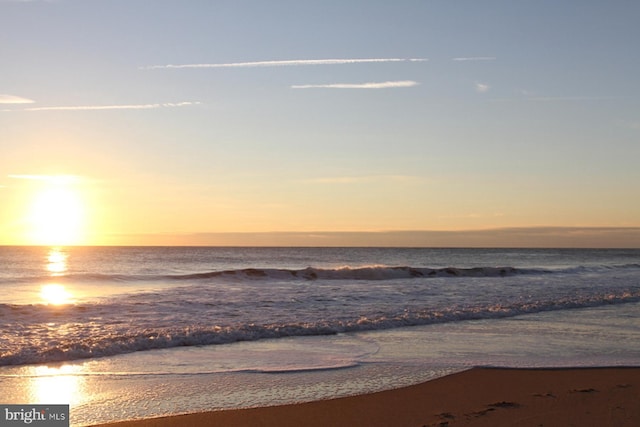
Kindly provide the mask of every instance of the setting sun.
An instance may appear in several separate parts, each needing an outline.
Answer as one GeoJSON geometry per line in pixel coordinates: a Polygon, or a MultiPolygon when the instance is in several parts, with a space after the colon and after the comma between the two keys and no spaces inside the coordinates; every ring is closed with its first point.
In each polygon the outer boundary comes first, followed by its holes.
{"type": "Polygon", "coordinates": [[[30,240],[35,244],[52,245],[69,245],[81,243],[83,236],[85,209],[81,195],[73,185],[75,181],[69,177],[48,177],[43,180],[43,184],[34,195],[28,213],[27,220],[29,227],[30,240]]]}

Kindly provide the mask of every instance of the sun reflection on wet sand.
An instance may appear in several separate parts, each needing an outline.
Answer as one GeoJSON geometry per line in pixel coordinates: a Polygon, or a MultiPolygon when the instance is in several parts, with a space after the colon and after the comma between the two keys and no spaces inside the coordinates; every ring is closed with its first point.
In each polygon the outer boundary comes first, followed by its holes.
{"type": "Polygon", "coordinates": [[[30,402],[37,404],[66,404],[77,405],[82,403],[85,399],[84,385],[85,379],[82,375],[84,369],[79,365],[63,365],[58,367],[40,366],[33,367],[33,375],[30,379],[30,402]]]}

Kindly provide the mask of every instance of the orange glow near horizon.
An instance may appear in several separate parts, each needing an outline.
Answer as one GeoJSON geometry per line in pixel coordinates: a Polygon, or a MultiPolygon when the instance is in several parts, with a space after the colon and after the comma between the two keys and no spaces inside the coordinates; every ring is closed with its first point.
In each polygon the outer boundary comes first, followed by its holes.
{"type": "MultiPolygon", "coordinates": [[[[514,247],[637,247],[640,228],[635,220],[621,220],[611,227],[604,217],[596,217],[591,221],[572,222],[573,226],[562,226],[573,217],[566,212],[555,220],[511,211],[482,210],[480,205],[477,214],[446,215],[452,212],[465,210],[465,206],[457,203],[444,203],[447,195],[441,195],[442,203],[431,206],[428,198],[416,200],[409,212],[404,209],[405,201],[392,199],[371,209],[355,199],[356,204],[330,202],[332,196],[351,201],[349,192],[326,193],[327,197],[271,203],[259,197],[249,199],[240,191],[238,198],[222,193],[220,197],[206,197],[207,188],[184,186],[137,176],[109,178],[74,175],[15,174],[0,182],[0,245],[42,246],[63,248],[67,246],[303,246],[514,247]]],[[[48,260],[48,271],[58,276],[66,261],[63,250],[48,260]]]]}

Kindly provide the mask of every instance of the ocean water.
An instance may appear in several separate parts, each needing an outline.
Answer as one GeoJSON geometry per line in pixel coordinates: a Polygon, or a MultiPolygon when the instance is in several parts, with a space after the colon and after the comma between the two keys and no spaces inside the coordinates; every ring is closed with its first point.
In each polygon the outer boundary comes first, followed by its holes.
{"type": "Polygon", "coordinates": [[[212,409],[278,404],[375,391],[415,383],[478,365],[507,366],[573,366],[640,365],[640,250],[528,249],[310,248],[110,247],[0,247],[0,403],[71,403],[73,425],[212,409]]]}

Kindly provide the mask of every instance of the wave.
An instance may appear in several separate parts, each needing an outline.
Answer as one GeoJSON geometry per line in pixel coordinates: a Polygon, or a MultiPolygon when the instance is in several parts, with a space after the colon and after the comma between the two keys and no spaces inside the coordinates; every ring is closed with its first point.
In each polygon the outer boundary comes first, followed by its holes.
{"type": "MultiPolygon", "coordinates": [[[[567,297],[555,300],[548,300],[452,307],[433,310],[427,309],[407,309],[397,312],[355,317],[346,320],[336,318],[310,322],[271,323],[265,324],[244,323],[224,326],[196,325],[177,327],[127,327],[121,330],[104,330],[92,328],[68,341],[61,338],[5,348],[0,347],[0,366],[57,362],[102,357],[141,351],[178,347],[227,344],[242,341],[251,341],[298,336],[331,335],[340,333],[387,329],[402,327],[474,320],[506,318],[526,314],[617,304],[640,302],[640,290],[633,290],[576,297],[567,297]]],[[[43,312],[47,307],[0,304],[0,318],[4,318],[12,311],[20,311],[22,315],[30,316],[30,310],[43,312]]],[[[91,318],[105,309],[99,305],[93,308],[85,306],[74,308],[91,318]]],[[[111,308],[126,312],[126,307],[111,308]]]]}
{"type": "Polygon", "coordinates": [[[43,282],[52,280],[74,282],[111,282],[164,281],[193,281],[220,278],[248,279],[253,280],[265,279],[286,280],[387,280],[408,278],[439,277],[487,277],[508,276],[526,272],[513,267],[435,268],[426,268],[403,266],[392,267],[382,266],[370,267],[344,267],[328,269],[309,267],[302,269],[250,268],[183,274],[148,275],[140,274],[125,275],[121,274],[79,273],[63,274],[55,276],[36,276],[11,279],[4,279],[5,282],[43,282]]]}
{"type": "Polygon", "coordinates": [[[518,275],[545,274],[574,274],[593,273],[617,270],[640,269],[640,264],[576,266],[552,269],[538,268],[519,268],[511,266],[499,267],[490,266],[480,267],[447,267],[439,268],[400,266],[380,266],[323,268],[309,267],[302,269],[260,268],[248,268],[181,274],[116,274],[94,273],[73,273],[54,276],[39,276],[4,278],[0,281],[6,283],[32,283],[49,282],[53,280],[64,282],[113,282],[124,283],[128,282],[191,281],[202,281],[216,279],[255,280],[299,280],[303,281],[324,280],[385,280],[423,278],[488,277],[501,277],[518,275]]]}
{"type": "Polygon", "coordinates": [[[180,280],[205,279],[215,277],[240,277],[256,279],[265,278],[273,279],[332,280],[386,280],[408,278],[435,277],[491,277],[517,274],[518,270],[513,267],[494,267],[460,268],[449,267],[445,268],[422,268],[403,266],[393,267],[379,266],[371,267],[344,267],[333,269],[327,269],[308,267],[304,269],[267,269],[251,268],[182,275],[166,276],[171,279],[180,280]]]}

